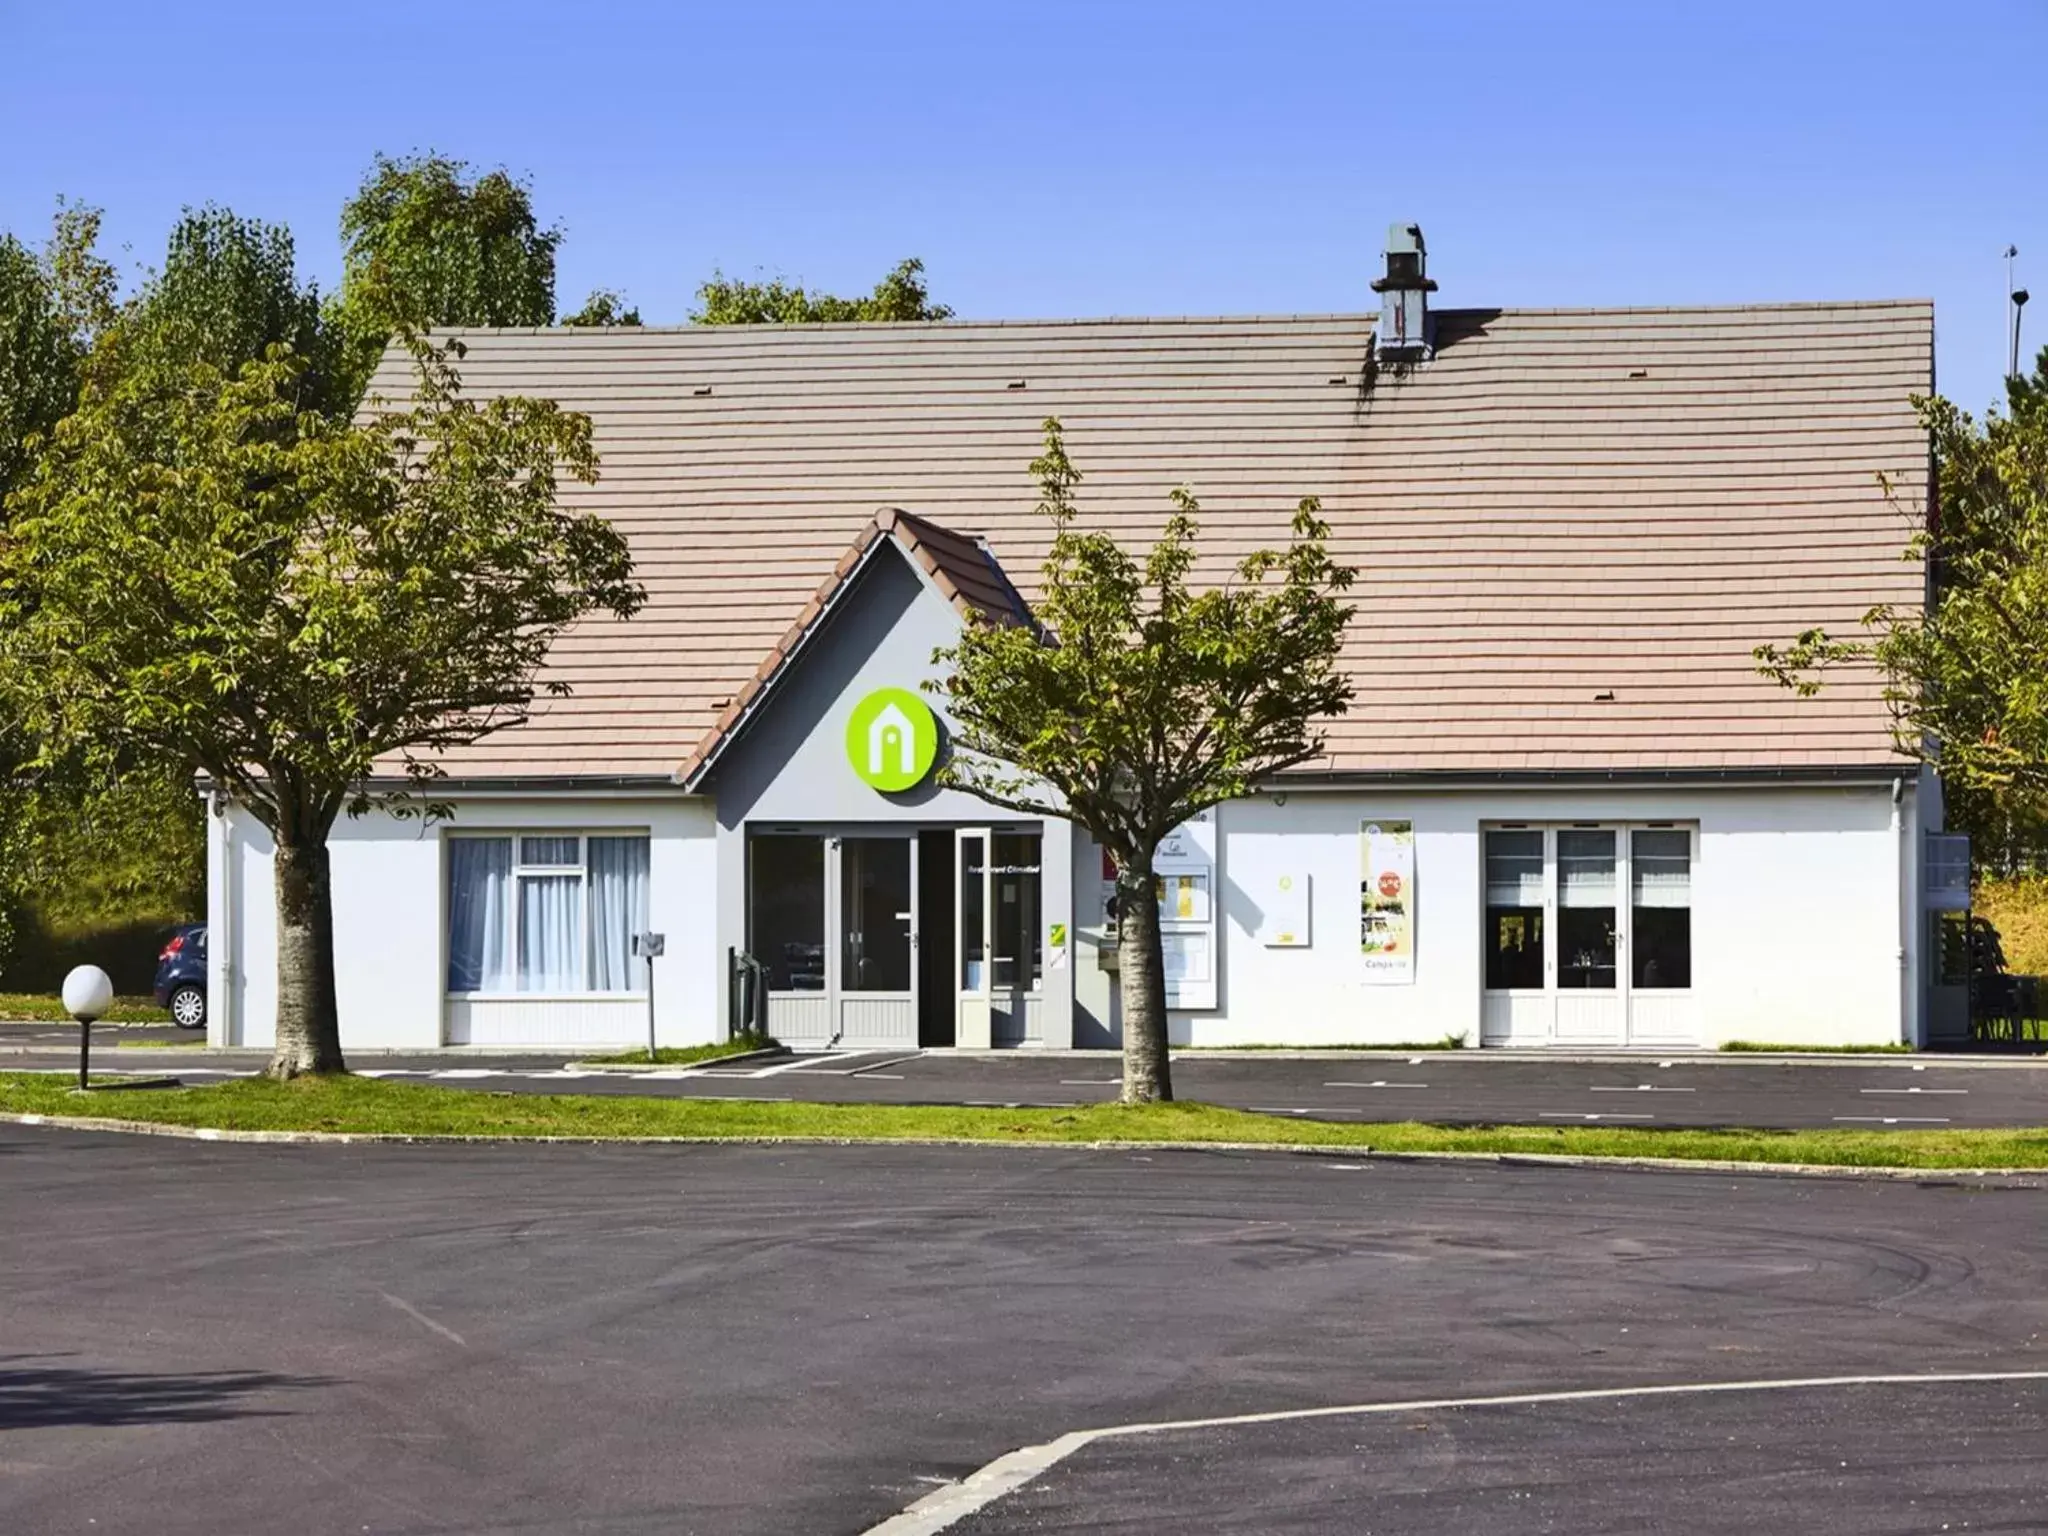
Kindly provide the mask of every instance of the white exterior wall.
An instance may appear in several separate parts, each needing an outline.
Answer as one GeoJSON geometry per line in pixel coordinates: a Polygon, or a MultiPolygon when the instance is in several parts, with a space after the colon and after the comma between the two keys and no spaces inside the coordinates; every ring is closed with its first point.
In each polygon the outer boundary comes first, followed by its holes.
{"type": "MultiPolygon", "coordinates": [[[[1325,793],[1262,796],[1220,807],[1221,983],[1217,1010],[1172,1014],[1172,1040],[1192,1045],[1415,1043],[1457,1034],[1477,1044],[1482,1006],[1482,827],[1504,821],[1540,823],[1671,821],[1700,829],[1692,881],[1692,1017],[1700,1045],[1739,1039],[1794,1044],[1891,1043],[1916,1037],[1918,925],[1900,918],[1917,910],[1918,816],[1910,781],[1896,820],[1889,787],[1325,793]],[[1358,947],[1361,822],[1405,818],[1415,823],[1415,968],[1413,984],[1367,985],[1358,947]],[[1270,948],[1258,938],[1257,894],[1283,872],[1310,877],[1311,942],[1300,948],[1270,948]]],[[[1098,873],[1091,844],[1076,841],[1078,1037],[1104,1044],[1113,1036],[1085,1028],[1085,1021],[1113,1018],[1115,977],[1097,970],[1093,958],[1099,928],[1098,873]]]]}
{"type": "MultiPolygon", "coordinates": [[[[716,1008],[723,960],[715,925],[716,848],[709,805],[680,797],[600,797],[562,793],[521,797],[452,797],[454,820],[427,826],[380,812],[337,823],[330,840],[338,998],[344,1049],[435,1049],[444,1042],[446,943],[443,846],[448,831],[647,831],[650,837],[650,926],[667,936],[666,954],[656,962],[656,1033],[660,1045],[700,1044],[722,1037],[723,1021],[716,1008]]],[[[209,849],[210,1037],[213,1043],[268,1046],[273,1038],[275,999],[275,923],[269,835],[245,811],[213,819],[209,849]]],[[[642,998],[461,1003],[476,1044],[522,1043],[573,1046],[644,1044],[647,1008],[642,998]]]]}

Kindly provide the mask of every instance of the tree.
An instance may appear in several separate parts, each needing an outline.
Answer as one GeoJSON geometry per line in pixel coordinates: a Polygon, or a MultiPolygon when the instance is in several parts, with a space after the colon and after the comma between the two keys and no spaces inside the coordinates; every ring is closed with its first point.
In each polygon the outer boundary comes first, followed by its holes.
{"type": "Polygon", "coordinates": [[[642,323],[637,307],[628,306],[623,295],[613,290],[599,289],[593,291],[579,311],[560,320],[564,327],[639,327],[642,323]]]}
{"type": "Polygon", "coordinates": [[[1913,401],[1932,444],[1935,465],[1933,509],[1901,506],[1918,527],[1905,555],[1926,562],[1930,577],[1928,602],[1912,609],[1878,606],[1864,615],[1862,636],[1841,639],[1816,626],[1785,647],[1762,645],[1754,652],[1761,671],[1807,697],[1821,690],[1826,672],[1846,665],[1873,666],[1882,674],[1898,751],[1938,765],[1958,807],[1989,825],[2036,824],[2048,799],[2048,349],[2042,350],[2033,376],[2009,380],[2007,413],[1991,412],[1981,424],[1939,395],[1913,401]]]}
{"type": "Polygon", "coordinates": [[[45,435],[76,403],[82,363],[94,339],[113,317],[113,268],[97,256],[98,210],[60,202],[49,241],[40,253],[32,252],[11,234],[0,233],[0,522],[9,490],[25,476],[35,457],[28,439],[45,435]]]}
{"type": "Polygon", "coordinates": [[[46,433],[70,408],[76,396],[79,350],[63,323],[54,289],[39,257],[11,235],[0,235],[0,500],[26,472],[34,458],[28,440],[46,433]]]}
{"type": "Polygon", "coordinates": [[[1171,1098],[1162,951],[1153,857],[1161,838],[1202,810],[1248,794],[1259,781],[1322,752],[1321,722],[1345,711],[1352,691],[1337,662],[1352,608],[1342,596],[1355,572],[1332,561],[1317,500],[1305,497],[1294,514],[1288,546],[1247,555],[1224,586],[1191,592],[1199,507],[1185,488],[1172,492],[1173,514],[1142,566],[1107,534],[1077,528],[1074,490],[1081,478],[1066,455],[1060,421],[1047,419],[1043,454],[1031,465],[1054,536],[1032,625],[971,625],[938,657],[952,672],[932,688],[947,698],[955,736],[942,780],[1003,808],[1073,821],[1116,859],[1119,969],[1123,1013],[1124,1103],[1171,1098]]]}
{"type": "Polygon", "coordinates": [[[931,303],[924,280],[922,261],[913,257],[898,264],[867,296],[850,299],[815,293],[785,284],[781,279],[752,283],[730,279],[718,272],[697,291],[702,307],[690,317],[698,324],[738,324],[840,322],[927,321],[948,319],[954,313],[949,307],[931,303]]]}
{"type": "Polygon", "coordinates": [[[436,773],[434,754],[525,719],[550,642],[592,609],[630,616],[643,601],[623,538],[599,516],[568,513],[556,501],[559,477],[595,478],[590,421],[541,399],[466,399],[447,354],[415,343],[417,386],[411,403],[352,424],[297,407],[306,362],[280,346],[233,377],[200,363],[174,378],[151,369],[88,385],[78,412],[59,425],[33,480],[15,496],[15,522],[0,550],[0,711],[53,760],[69,754],[193,763],[265,825],[275,843],[278,991],[274,1077],[344,1070],[336,1006],[327,838],[338,816],[382,802],[403,814],[439,814],[423,797],[436,773]],[[405,787],[383,796],[368,787],[376,774],[403,773],[405,787]]]}
{"type": "Polygon", "coordinates": [[[548,326],[555,320],[555,257],[563,235],[560,226],[541,226],[534,212],[530,185],[501,169],[474,175],[465,162],[430,153],[394,159],[379,154],[355,195],[343,207],[344,277],[335,315],[346,340],[349,382],[358,396],[392,338],[403,332],[458,326],[548,326]]]}
{"type": "Polygon", "coordinates": [[[93,370],[156,370],[168,381],[201,364],[230,379],[278,343],[290,348],[305,364],[296,377],[302,407],[345,417],[356,401],[343,375],[338,338],[324,320],[318,289],[299,282],[290,230],[211,206],[185,210],[170,234],[164,265],[104,329],[93,370]]]}

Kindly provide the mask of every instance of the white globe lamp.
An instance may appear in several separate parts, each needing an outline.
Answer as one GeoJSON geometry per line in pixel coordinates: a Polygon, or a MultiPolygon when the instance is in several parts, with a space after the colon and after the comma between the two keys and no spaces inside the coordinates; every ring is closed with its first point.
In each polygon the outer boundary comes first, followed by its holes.
{"type": "Polygon", "coordinates": [[[114,995],[112,980],[103,969],[93,965],[81,965],[70,971],[64,981],[61,993],[64,1009],[80,1026],[79,1090],[89,1088],[90,1030],[92,1023],[104,1016],[111,1006],[114,995]]]}

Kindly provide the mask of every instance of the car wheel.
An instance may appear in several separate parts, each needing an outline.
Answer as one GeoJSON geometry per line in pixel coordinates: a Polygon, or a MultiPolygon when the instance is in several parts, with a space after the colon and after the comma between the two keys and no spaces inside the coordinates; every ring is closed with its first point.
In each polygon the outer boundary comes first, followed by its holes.
{"type": "Polygon", "coordinates": [[[206,1001],[204,989],[194,984],[183,984],[173,990],[167,1001],[172,1021],[179,1027],[190,1029],[203,1028],[206,1022],[206,1001]]]}

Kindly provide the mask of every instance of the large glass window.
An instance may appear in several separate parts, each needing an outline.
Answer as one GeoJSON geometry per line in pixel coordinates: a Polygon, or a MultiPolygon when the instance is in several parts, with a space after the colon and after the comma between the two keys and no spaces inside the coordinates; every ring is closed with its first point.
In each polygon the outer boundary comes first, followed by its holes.
{"type": "Polygon", "coordinates": [[[1541,989],[1544,984],[1544,835],[1541,830],[1504,829],[1487,832],[1485,850],[1486,955],[1485,984],[1489,989],[1541,989]]]}
{"type": "Polygon", "coordinates": [[[448,991],[460,994],[522,993],[551,994],[632,991],[639,985],[632,949],[632,935],[647,929],[649,904],[649,839],[645,836],[555,836],[451,837],[448,841],[448,991]]]}
{"type": "Polygon", "coordinates": [[[824,838],[818,836],[764,835],[751,839],[749,944],[755,957],[765,967],[770,991],[823,992],[826,984],[825,949],[826,898],[824,838]]]}
{"type": "Polygon", "coordinates": [[[1614,989],[1617,984],[1617,938],[1616,835],[1611,829],[1559,829],[1557,833],[1558,926],[1558,985],[1565,989],[1614,989]]]}
{"type": "Polygon", "coordinates": [[[996,832],[993,842],[993,905],[994,986],[1035,991],[1041,986],[1042,948],[1040,913],[1041,877],[1041,836],[1040,832],[996,832]]]}
{"type": "Polygon", "coordinates": [[[1630,848],[1632,985],[1640,989],[1683,989],[1691,986],[1690,866],[1692,837],[1688,830],[1655,828],[1632,831],[1630,848]]]}

